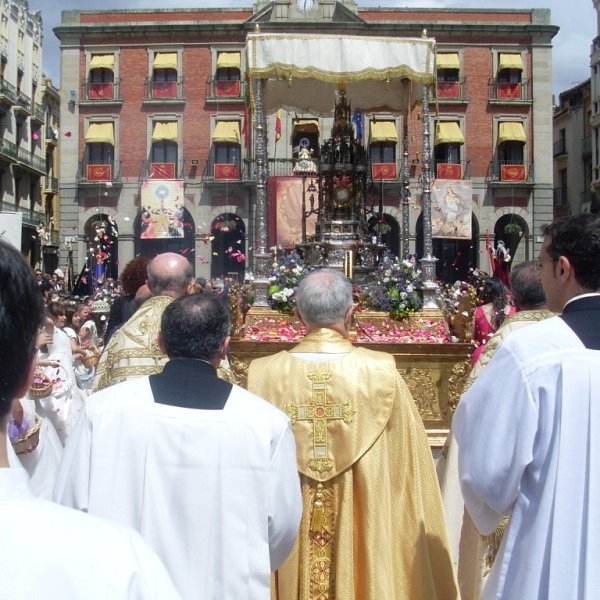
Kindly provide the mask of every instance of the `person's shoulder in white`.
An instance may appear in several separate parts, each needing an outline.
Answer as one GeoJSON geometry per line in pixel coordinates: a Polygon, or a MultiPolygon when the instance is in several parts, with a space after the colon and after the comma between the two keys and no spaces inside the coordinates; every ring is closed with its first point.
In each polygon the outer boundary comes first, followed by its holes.
{"type": "Polygon", "coordinates": [[[10,478],[11,498],[1,498],[2,513],[0,519],[3,541],[0,547],[0,570],[4,570],[1,597],[15,597],[42,598],[46,600],[80,598],[104,600],[132,599],[173,600],[181,598],[160,559],[136,531],[126,526],[33,497],[28,490],[27,474],[21,469],[1,469],[2,474],[10,478]]]}

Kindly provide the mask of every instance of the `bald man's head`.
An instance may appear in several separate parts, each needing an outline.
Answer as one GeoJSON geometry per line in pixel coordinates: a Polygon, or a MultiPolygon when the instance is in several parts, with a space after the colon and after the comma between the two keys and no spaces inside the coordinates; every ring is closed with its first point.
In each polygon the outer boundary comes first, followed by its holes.
{"type": "Polygon", "coordinates": [[[188,260],[179,254],[173,253],[164,253],[157,256],[153,259],[148,267],[148,284],[153,296],[169,296],[175,298],[185,295],[188,291],[193,282],[193,273],[192,268],[188,260]]]}

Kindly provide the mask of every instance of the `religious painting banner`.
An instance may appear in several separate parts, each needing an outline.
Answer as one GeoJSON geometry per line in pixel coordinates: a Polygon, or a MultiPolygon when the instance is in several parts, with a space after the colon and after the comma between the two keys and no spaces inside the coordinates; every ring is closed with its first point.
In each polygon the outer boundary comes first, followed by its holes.
{"type": "Polygon", "coordinates": [[[175,179],[175,163],[152,163],[150,177],[153,179],[175,179]]]}
{"type": "Polygon", "coordinates": [[[100,164],[96,165],[87,165],[87,181],[111,181],[111,165],[105,164],[100,164]]]}
{"type": "Polygon", "coordinates": [[[219,80],[215,82],[216,86],[216,97],[240,97],[240,80],[219,80]]]}
{"type": "Polygon", "coordinates": [[[113,99],[113,82],[107,82],[105,83],[93,83],[89,84],[89,99],[113,99]]]}
{"type": "Polygon", "coordinates": [[[525,165],[501,165],[501,181],[525,181],[525,165]]]}
{"type": "MultiPolygon", "coordinates": [[[[297,177],[270,177],[268,186],[269,194],[269,206],[271,207],[270,222],[275,224],[275,231],[270,230],[271,240],[275,238],[275,244],[289,250],[302,241],[302,212],[303,178],[297,177]]],[[[306,233],[308,237],[315,234],[316,215],[312,214],[306,221],[306,233]]],[[[305,191],[306,210],[310,210],[310,194],[305,191]]],[[[315,209],[318,203],[318,195],[314,194],[314,201],[315,209]]],[[[311,179],[307,177],[305,183],[307,190],[311,179]]]]}
{"type": "Polygon", "coordinates": [[[381,180],[397,180],[397,171],[395,163],[372,163],[372,178],[374,182],[381,180]]]}
{"type": "Polygon", "coordinates": [[[437,163],[437,172],[436,177],[440,179],[447,179],[458,180],[462,179],[462,164],[437,163]]]}
{"type": "Polygon", "coordinates": [[[468,180],[456,180],[436,179],[431,188],[431,205],[432,237],[444,239],[470,239],[472,235],[472,182],[468,180]]]}
{"type": "Polygon", "coordinates": [[[184,238],[184,220],[185,216],[184,201],[184,180],[147,180],[142,184],[141,193],[141,239],[184,238]]]}
{"type": "Polygon", "coordinates": [[[214,164],[214,180],[239,180],[239,164],[214,164]]]}

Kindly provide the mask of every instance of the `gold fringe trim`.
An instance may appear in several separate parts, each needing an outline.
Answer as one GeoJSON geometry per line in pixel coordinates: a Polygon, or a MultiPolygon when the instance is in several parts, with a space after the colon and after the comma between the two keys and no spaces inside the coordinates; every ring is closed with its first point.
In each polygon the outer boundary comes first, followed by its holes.
{"type": "Polygon", "coordinates": [[[483,558],[484,576],[487,576],[491,570],[506,530],[510,518],[505,516],[499,526],[490,534],[482,537],[485,549],[483,558]]]}

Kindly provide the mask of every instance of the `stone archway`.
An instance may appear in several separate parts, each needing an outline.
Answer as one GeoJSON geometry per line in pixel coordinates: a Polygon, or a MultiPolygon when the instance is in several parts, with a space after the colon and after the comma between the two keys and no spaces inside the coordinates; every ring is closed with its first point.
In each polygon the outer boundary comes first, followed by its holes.
{"type": "MultiPolygon", "coordinates": [[[[386,245],[390,252],[396,256],[400,256],[401,251],[400,244],[400,226],[397,220],[391,215],[387,213],[383,213],[382,217],[384,222],[384,233],[382,233],[381,239],[382,243],[386,245]]],[[[376,236],[377,234],[375,228],[378,222],[378,217],[374,216],[368,220],[368,230],[371,235],[376,236]]]]}

